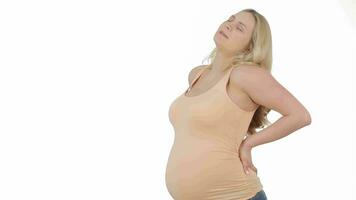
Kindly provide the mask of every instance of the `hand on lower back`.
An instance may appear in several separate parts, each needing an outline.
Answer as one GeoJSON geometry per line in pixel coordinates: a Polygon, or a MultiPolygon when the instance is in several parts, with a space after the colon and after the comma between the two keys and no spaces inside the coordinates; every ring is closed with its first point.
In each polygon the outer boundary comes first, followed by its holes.
{"type": "Polygon", "coordinates": [[[248,174],[254,171],[257,173],[257,169],[254,165],[253,166],[251,153],[252,149],[253,148],[247,145],[246,146],[245,140],[249,138],[247,137],[248,138],[244,139],[240,145],[239,149],[239,153],[240,159],[242,163],[245,173],[248,174]]]}

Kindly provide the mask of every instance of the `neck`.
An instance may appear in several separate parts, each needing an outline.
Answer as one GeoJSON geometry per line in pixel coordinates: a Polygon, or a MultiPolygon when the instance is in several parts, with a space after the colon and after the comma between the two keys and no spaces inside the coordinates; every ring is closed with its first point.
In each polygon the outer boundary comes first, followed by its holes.
{"type": "Polygon", "coordinates": [[[220,73],[226,70],[227,65],[229,65],[233,57],[217,49],[216,54],[214,59],[210,65],[211,65],[211,71],[213,72],[220,73]]]}

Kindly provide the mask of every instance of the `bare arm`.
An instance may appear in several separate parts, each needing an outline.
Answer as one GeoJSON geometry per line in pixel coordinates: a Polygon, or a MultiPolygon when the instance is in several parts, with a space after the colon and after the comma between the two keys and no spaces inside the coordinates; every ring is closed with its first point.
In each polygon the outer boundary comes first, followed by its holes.
{"type": "Polygon", "coordinates": [[[258,67],[252,66],[240,66],[233,70],[231,77],[232,83],[241,87],[249,96],[254,102],[258,104],[279,112],[283,116],[266,128],[248,137],[246,144],[252,148],[259,145],[271,142],[284,137],[297,130],[311,123],[311,116],[305,107],[285,88],[267,71],[258,67]]]}

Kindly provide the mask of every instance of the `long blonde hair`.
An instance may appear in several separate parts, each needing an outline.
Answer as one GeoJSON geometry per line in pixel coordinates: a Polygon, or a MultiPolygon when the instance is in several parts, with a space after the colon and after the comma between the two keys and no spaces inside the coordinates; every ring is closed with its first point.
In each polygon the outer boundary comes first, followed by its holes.
{"type": "MultiPolygon", "coordinates": [[[[231,62],[227,68],[232,67],[238,67],[238,65],[253,65],[264,69],[271,73],[272,67],[272,42],[271,31],[268,23],[264,16],[259,13],[253,9],[244,9],[243,11],[251,13],[254,17],[255,21],[255,26],[249,46],[248,44],[249,51],[241,53],[235,55],[231,62]]],[[[261,105],[259,105],[255,112],[248,129],[248,134],[255,134],[257,128],[264,128],[272,123],[267,119],[267,115],[270,111],[270,109],[261,105]]],[[[216,47],[211,52],[207,58],[211,63],[214,59],[216,54],[216,47]]],[[[212,66],[209,64],[210,65],[208,68],[212,66]]]]}

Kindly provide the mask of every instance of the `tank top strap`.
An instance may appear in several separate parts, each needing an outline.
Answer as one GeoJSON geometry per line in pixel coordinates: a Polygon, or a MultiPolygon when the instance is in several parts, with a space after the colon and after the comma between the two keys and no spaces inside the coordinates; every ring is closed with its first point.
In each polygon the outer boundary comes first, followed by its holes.
{"type": "Polygon", "coordinates": [[[188,92],[189,92],[192,87],[194,86],[195,82],[199,79],[203,72],[207,67],[208,66],[202,66],[197,73],[193,80],[189,85],[189,88],[185,91],[188,92]]]}

